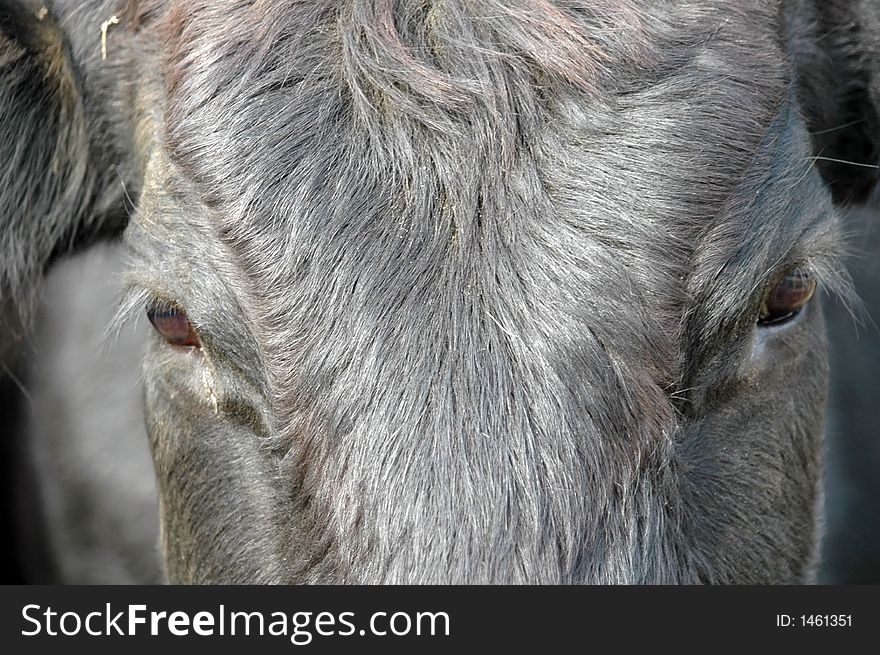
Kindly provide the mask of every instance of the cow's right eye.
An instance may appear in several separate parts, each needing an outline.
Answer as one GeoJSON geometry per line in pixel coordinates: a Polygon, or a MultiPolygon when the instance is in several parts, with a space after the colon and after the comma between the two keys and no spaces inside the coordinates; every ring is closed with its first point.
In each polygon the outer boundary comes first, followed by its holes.
{"type": "Polygon", "coordinates": [[[201,348],[201,340],[196,330],[183,310],[173,307],[155,307],[147,307],[147,316],[154,328],[165,340],[170,345],[182,348],[201,348]]]}
{"type": "Polygon", "coordinates": [[[817,285],[816,279],[806,267],[799,267],[789,272],[769,289],[763,302],[758,321],[758,326],[765,326],[782,324],[794,318],[807,304],[815,292],[817,285]]]}

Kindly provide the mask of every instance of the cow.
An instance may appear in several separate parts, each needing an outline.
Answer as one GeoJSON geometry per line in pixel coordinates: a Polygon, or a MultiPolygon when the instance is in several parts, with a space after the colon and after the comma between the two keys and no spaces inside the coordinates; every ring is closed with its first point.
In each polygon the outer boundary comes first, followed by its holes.
{"type": "MultiPolygon", "coordinates": [[[[33,311],[43,274],[66,254],[122,237],[125,252],[120,319],[142,315],[152,326],[142,364],[143,419],[157,483],[162,579],[196,583],[795,583],[815,580],[823,521],[822,471],[829,360],[821,288],[859,312],[844,258],[851,249],[852,215],[868,224],[877,178],[877,45],[880,4],[798,0],[682,3],[414,0],[6,2],[0,4],[0,243],[0,353],[12,375],[29,331],[62,332],[77,312],[33,311]]],[[[53,407],[53,395],[40,394],[36,407],[53,407]]],[[[138,498],[149,515],[150,486],[138,498]]],[[[139,577],[153,575],[144,556],[139,577]]]]}

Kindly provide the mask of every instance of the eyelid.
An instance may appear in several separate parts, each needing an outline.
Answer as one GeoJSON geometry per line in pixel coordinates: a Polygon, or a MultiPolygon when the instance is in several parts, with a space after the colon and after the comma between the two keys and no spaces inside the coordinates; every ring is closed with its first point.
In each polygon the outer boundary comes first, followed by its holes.
{"type": "Polygon", "coordinates": [[[170,346],[179,348],[196,349],[200,350],[202,346],[201,338],[196,327],[190,319],[186,311],[175,305],[154,304],[145,306],[148,318],[156,331],[170,346]]]}

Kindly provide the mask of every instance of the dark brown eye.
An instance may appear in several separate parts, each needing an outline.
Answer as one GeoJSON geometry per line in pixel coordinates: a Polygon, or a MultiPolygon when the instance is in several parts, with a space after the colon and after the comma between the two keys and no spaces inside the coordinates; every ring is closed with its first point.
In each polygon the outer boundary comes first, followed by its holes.
{"type": "Polygon", "coordinates": [[[173,307],[147,307],[147,315],[154,328],[170,345],[179,347],[200,348],[202,344],[197,333],[184,311],[173,307]]]}
{"type": "Polygon", "coordinates": [[[788,273],[771,288],[764,299],[758,321],[758,325],[764,326],[783,323],[794,318],[813,296],[817,285],[816,279],[807,268],[800,267],[788,273]]]}

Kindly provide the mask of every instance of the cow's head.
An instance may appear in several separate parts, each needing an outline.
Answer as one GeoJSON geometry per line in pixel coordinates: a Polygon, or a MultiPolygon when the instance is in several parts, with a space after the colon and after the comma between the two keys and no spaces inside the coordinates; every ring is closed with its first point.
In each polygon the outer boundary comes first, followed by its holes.
{"type": "MultiPolygon", "coordinates": [[[[123,82],[135,111],[123,140],[139,194],[126,237],[131,253],[129,306],[145,311],[156,328],[145,358],[146,418],[159,482],[167,574],[174,581],[547,582],[800,581],[809,577],[816,547],[820,437],[825,406],[826,346],[816,286],[841,284],[840,241],[831,195],[819,175],[809,130],[874,104],[830,101],[829,74],[804,80],[793,62],[833,61],[808,5],[702,3],[653,9],[615,2],[559,7],[542,0],[424,3],[356,0],[349,2],[129,3],[108,35],[108,61],[91,61],[93,74],[123,82]]],[[[831,179],[838,194],[857,193],[861,181],[831,179]]],[[[821,20],[845,20],[842,10],[825,8],[821,20]]],[[[22,120],[19,133],[39,138],[22,120]]]]}

